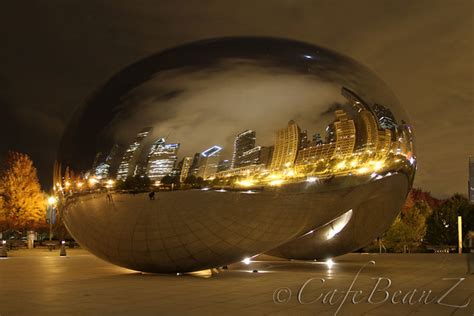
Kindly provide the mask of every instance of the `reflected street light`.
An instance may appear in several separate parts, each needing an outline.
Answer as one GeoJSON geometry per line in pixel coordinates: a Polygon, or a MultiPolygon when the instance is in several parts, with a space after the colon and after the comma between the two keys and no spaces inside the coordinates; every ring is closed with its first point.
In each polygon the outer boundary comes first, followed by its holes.
{"type": "Polygon", "coordinates": [[[53,214],[55,207],[55,206],[57,203],[57,198],[54,196],[50,196],[47,201],[48,202],[49,222],[49,239],[51,242],[52,238],[52,228],[53,214]]]}

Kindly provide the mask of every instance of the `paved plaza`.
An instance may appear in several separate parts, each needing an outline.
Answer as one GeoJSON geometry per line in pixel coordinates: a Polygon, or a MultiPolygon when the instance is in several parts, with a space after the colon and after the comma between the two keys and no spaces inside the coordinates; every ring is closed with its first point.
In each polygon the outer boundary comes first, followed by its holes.
{"type": "Polygon", "coordinates": [[[244,263],[234,264],[225,269],[184,275],[168,274],[144,274],[111,265],[80,249],[68,249],[68,257],[60,257],[58,250],[35,249],[10,251],[8,259],[0,258],[0,315],[193,315],[336,315],[474,315],[474,275],[467,275],[467,257],[454,254],[348,254],[334,259],[334,263],[316,262],[284,261],[268,257],[256,258],[248,264],[244,263]],[[354,284],[346,298],[344,297],[354,279],[354,284]],[[460,306],[469,303],[464,309],[445,305],[460,306]],[[419,299],[424,289],[426,295],[419,299]],[[366,265],[357,277],[357,272],[366,265]]]}

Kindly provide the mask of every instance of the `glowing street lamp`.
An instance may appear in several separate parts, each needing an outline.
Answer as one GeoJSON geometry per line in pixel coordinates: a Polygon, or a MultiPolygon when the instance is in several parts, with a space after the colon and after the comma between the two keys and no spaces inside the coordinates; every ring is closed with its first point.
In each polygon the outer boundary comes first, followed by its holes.
{"type": "Polygon", "coordinates": [[[249,187],[254,185],[254,181],[250,180],[240,180],[242,181],[238,181],[237,184],[244,187],[249,187]]]}
{"type": "Polygon", "coordinates": [[[110,181],[109,179],[106,183],[106,187],[108,188],[112,188],[113,187],[115,182],[114,181],[110,179],[110,181]]]}
{"type": "Polygon", "coordinates": [[[93,186],[99,181],[95,178],[90,178],[88,181],[90,186],[93,186]]]}
{"type": "Polygon", "coordinates": [[[50,196],[47,201],[48,201],[48,205],[52,206],[56,204],[57,202],[57,198],[54,196],[50,196]]]}

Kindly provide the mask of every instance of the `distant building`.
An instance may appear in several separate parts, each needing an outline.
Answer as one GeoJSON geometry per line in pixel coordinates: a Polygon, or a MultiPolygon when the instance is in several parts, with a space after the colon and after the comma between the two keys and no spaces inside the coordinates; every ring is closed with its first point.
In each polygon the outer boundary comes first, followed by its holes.
{"type": "Polygon", "coordinates": [[[184,157],[181,162],[181,163],[180,182],[184,182],[188,176],[190,171],[193,159],[193,157],[184,157]]]}
{"type": "Polygon", "coordinates": [[[468,188],[469,198],[470,202],[474,204],[474,157],[470,157],[469,160],[469,177],[468,188]]]}
{"type": "Polygon", "coordinates": [[[193,158],[189,172],[189,175],[192,175],[197,176],[199,165],[200,161],[201,153],[195,153],[193,157],[193,158]]]}
{"type": "Polygon", "coordinates": [[[167,175],[171,174],[175,166],[177,159],[177,155],[180,145],[181,144],[176,143],[170,144],[166,144],[164,137],[156,141],[152,146],[150,151],[148,155],[147,164],[147,169],[146,174],[150,179],[155,181],[160,180],[167,175]]]}
{"type": "Polygon", "coordinates": [[[332,123],[327,126],[325,131],[326,131],[325,143],[332,143],[336,141],[336,131],[334,125],[334,123],[332,123]]]}
{"type": "Polygon", "coordinates": [[[227,159],[226,159],[219,161],[218,166],[217,172],[218,170],[218,172],[227,170],[231,168],[231,161],[227,159]]]}
{"type": "Polygon", "coordinates": [[[243,160],[243,154],[248,151],[255,147],[256,136],[256,132],[252,130],[247,130],[237,135],[234,141],[234,148],[231,165],[231,168],[237,168],[242,166],[243,160]]]}
{"type": "Polygon", "coordinates": [[[259,164],[261,164],[267,168],[270,166],[274,152],[274,146],[261,146],[259,161],[259,164]]]}
{"type": "Polygon", "coordinates": [[[320,133],[317,133],[313,135],[313,140],[312,138],[313,143],[317,144],[315,145],[319,145],[323,144],[323,141],[320,133]]]}
{"type": "Polygon", "coordinates": [[[134,141],[129,145],[124,154],[118,168],[117,175],[117,180],[125,180],[126,178],[134,176],[136,172],[137,168],[137,164],[139,160],[143,144],[146,138],[149,134],[153,128],[145,128],[138,133],[134,141]]]}
{"type": "Polygon", "coordinates": [[[241,167],[251,165],[258,164],[262,164],[268,167],[271,162],[273,154],[274,146],[257,146],[243,153],[242,158],[241,167]]]}
{"type": "Polygon", "coordinates": [[[336,117],[336,121],[334,122],[335,136],[336,139],[335,144],[336,146],[334,156],[339,158],[343,158],[349,156],[353,153],[355,145],[355,141],[356,131],[354,121],[349,119],[346,113],[342,110],[336,110],[335,113],[336,117]]]}
{"type": "Polygon", "coordinates": [[[273,169],[280,169],[293,166],[295,161],[300,144],[301,131],[299,126],[292,120],[288,122],[288,126],[277,131],[276,136],[275,147],[270,168],[273,169]]]}
{"type": "Polygon", "coordinates": [[[258,164],[260,159],[260,153],[262,148],[261,146],[257,146],[245,152],[244,152],[241,157],[240,161],[239,166],[240,167],[246,166],[254,164],[258,164]]]}
{"type": "Polygon", "coordinates": [[[374,104],[373,108],[373,112],[374,112],[376,117],[377,117],[378,122],[381,129],[389,129],[393,131],[397,128],[397,123],[393,114],[389,109],[379,104],[374,104]]]}
{"type": "Polygon", "coordinates": [[[301,132],[300,137],[300,142],[299,149],[302,149],[307,147],[309,143],[309,142],[307,134],[307,130],[305,130],[301,132]]]}
{"type": "Polygon", "coordinates": [[[362,148],[369,150],[375,150],[378,145],[379,136],[378,125],[376,119],[372,113],[363,109],[359,114],[363,123],[362,129],[359,132],[361,138],[361,144],[363,144],[362,148]]]}
{"type": "Polygon", "coordinates": [[[201,153],[198,170],[197,173],[197,177],[201,177],[204,179],[214,176],[216,174],[219,161],[219,157],[221,150],[222,152],[222,147],[215,145],[201,153]]]}
{"type": "Polygon", "coordinates": [[[181,169],[176,167],[174,168],[173,168],[171,172],[168,174],[172,177],[176,177],[179,178],[181,174],[181,169]]]}
{"type": "MultiPolygon", "coordinates": [[[[95,168],[94,174],[97,179],[104,179],[113,177],[112,173],[112,169],[116,157],[117,157],[119,147],[116,143],[110,151],[109,155],[104,159],[106,160],[98,164],[95,168]]],[[[115,171],[117,167],[116,163],[115,162],[115,171]]]]}

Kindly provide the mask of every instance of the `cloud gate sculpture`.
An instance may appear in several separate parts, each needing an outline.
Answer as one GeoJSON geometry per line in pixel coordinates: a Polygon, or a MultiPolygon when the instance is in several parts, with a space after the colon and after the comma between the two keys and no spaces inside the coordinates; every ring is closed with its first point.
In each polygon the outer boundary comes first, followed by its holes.
{"type": "Polygon", "coordinates": [[[60,198],[60,214],[71,235],[85,248],[104,260],[126,268],[148,272],[186,272],[222,266],[263,253],[294,259],[318,259],[337,256],[358,249],[383,233],[398,214],[412,185],[416,166],[412,129],[395,96],[375,74],[354,60],[325,48],[290,40],[271,38],[237,37],[199,41],[167,50],[138,61],[115,75],[77,110],[63,137],[54,171],[55,191],[60,198]]]}

